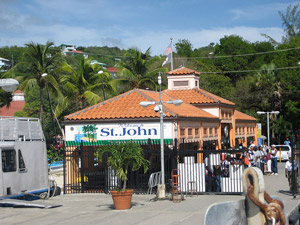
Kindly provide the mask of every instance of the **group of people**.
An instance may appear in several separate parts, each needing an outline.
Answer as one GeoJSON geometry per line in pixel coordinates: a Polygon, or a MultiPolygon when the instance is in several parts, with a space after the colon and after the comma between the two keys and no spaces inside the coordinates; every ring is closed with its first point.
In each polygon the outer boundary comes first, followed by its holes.
{"type": "MultiPolygon", "coordinates": [[[[220,164],[215,165],[211,167],[209,165],[209,157],[205,157],[206,179],[209,186],[214,183],[215,189],[209,191],[214,191],[221,192],[221,177],[229,177],[229,171],[230,165],[238,165],[246,167],[255,167],[260,168],[263,174],[267,176],[274,175],[278,175],[277,152],[276,146],[274,144],[270,147],[266,145],[256,146],[254,144],[250,144],[249,148],[243,152],[244,149],[242,145],[238,148],[242,151],[234,154],[222,154],[220,158],[220,164]]],[[[290,156],[289,159],[286,163],[285,168],[285,175],[288,179],[290,187],[292,187],[292,159],[290,156]]],[[[296,161],[294,161],[294,167],[297,175],[298,167],[296,161]]]]}
{"type": "MultiPolygon", "coordinates": [[[[275,145],[273,144],[270,149],[269,149],[267,145],[257,147],[253,144],[251,144],[248,151],[245,152],[245,159],[249,158],[249,164],[248,162],[247,166],[245,162],[245,166],[253,167],[257,167],[261,169],[264,175],[278,175],[277,154],[277,150],[275,145]]],[[[286,163],[285,166],[285,177],[288,178],[288,179],[290,190],[292,190],[292,157],[293,156],[289,155],[289,159],[286,163]]],[[[298,165],[296,161],[294,159],[294,170],[296,174],[295,176],[297,180],[298,174],[298,165]]]]}
{"type": "Polygon", "coordinates": [[[244,155],[245,157],[244,163],[246,167],[256,167],[260,168],[264,175],[269,175],[267,176],[274,175],[278,175],[277,154],[277,150],[275,144],[271,145],[271,149],[266,145],[262,146],[262,145],[258,147],[253,144],[252,143],[249,147],[248,151],[245,151],[244,155]]]}

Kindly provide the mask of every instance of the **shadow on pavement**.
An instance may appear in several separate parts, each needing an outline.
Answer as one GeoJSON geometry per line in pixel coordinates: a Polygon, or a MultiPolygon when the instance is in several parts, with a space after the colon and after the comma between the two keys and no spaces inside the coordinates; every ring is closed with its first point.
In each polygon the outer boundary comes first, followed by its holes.
{"type": "Polygon", "coordinates": [[[283,190],[279,190],[278,193],[285,194],[283,195],[293,196],[293,193],[290,191],[283,190]]]}

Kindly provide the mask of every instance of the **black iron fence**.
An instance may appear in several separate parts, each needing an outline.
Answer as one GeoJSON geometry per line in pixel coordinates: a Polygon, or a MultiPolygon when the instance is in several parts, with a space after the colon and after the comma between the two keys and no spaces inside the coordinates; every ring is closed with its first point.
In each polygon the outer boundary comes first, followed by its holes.
{"type": "MultiPolygon", "coordinates": [[[[245,167],[244,156],[244,150],[215,150],[214,145],[209,145],[203,150],[194,149],[190,143],[181,142],[179,149],[177,149],[177,140],[175,139],[173,144],[165,144],[164,149],[164,156],[166,191],[172,191],[172,180],[171,173],[173,169],[179,169],[180,173],[180,188],[183,193],[191,193],[204,194],[209,193],[238,194],[242,194],[242,174],[245,167]]],[[[106,159],[100,162],[95,158],[94,153],[101,145],[93,145],[93,143],[86,143],[82,142],[78,145],[64,146],[64,168],[65,172],[64,183],[64,193],[70,193],[109,192],[109,190],[122,187],[122,183],[113,171],[108,167],[106,159]]],[[[148,187],[148,182],[151,174],[161,171],[160,164],[160,144],[149,140],[147,143],[141,143],[144,153],[145,158],[150,161],[149,169],[145,174],[142,169],[137,171],[129,170],[127,187],[135,189],[135,193],[147,193],[148,187]]]]}
{"type": "MultiPolygon", "coordinates": [[[[114,171],[109,168],[107,164],[106,155],[104,155],[104,159],[100,162],[95,158],[94,154],[101,145],[93,145],[93,143],[89,143],[89,145],[85,145],[83,141],[78,145],[64,146],[64,168],[65,172],[64,183],[64,189],[66,193],[72,193],[107,192],[112,189],[122,187],[122,183],[115,174],[114,171]]],[[[137,171],[129,170],[127,185],[127,188],[134,188],[136,192],[146,193],[148,188],[148,183],[151,173],[160,171],[160,144],[153,143],[149,139],[148,143],[142,143],[141,146],[145,157],[150,163],[148,171],[146,173],[141,169],[137,171]]],[[[176,157],[173,157],[175,151],[169,148],[171,146],[167,145],[165,147],[165,168],[167,176],[167,179],[170,179],[170,175],[172,168],[176,168],[176,157]]]]}

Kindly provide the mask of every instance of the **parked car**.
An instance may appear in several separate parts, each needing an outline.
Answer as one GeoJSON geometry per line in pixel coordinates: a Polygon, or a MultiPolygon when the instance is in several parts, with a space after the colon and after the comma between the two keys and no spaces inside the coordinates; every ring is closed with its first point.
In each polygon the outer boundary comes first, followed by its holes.
{"type": "Polygon", "coordinates": [[[291,147],[288,145],[276,145],[277,153],[277,161],[280,161],[281,158],[281,161],[286,161],[288,160],[290,155],[291,155],[291,147]]]}

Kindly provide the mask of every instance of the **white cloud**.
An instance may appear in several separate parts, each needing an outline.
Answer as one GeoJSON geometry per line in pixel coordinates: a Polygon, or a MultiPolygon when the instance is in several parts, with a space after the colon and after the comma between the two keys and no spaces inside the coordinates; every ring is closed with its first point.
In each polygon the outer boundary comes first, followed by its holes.
{"type": "Polygon", "coordinates": [[[56,25],[44,26],[36,24],[32,24],[27,26],[24,26],[22,32],[15,36],[11,36],[11,34],[2,33],[2,42],[0,39],[0,46],[9,45],[21,45],[32,41],[42,43],[46,43],[47,40],[53,41],[57,45],[64,43],[85,46],[102,46],[106,45],[112,47],[117,46],[121,48],[127,49],[131,47],[137,47],[143,51],[144,51],[151,46],[151,51],[153,55],[157,55],[162,54],[165,49],[168,45],[172,36],[173,40],[174,44],[180,39],[188,39],[192,44],[194,48],[204,47],[210,44],[211,42],[218,43],[220,39],[226,35],[237,35],[242,37],[249,42],[263,41],[267,39],[260,34],[264,33],[270,36],[277,41],[280,42],[284,32],[280,27],[272,27],[260,28],[239,26],[241,27],[222,27],[199,30],[183,30],[185,29],[165,31],[155,30],[142,33],[138,31],[130,31],[127,29],[116,26],[114,27],[108,27],[101,30],[88,28],[77,26],[56,25]]]}
{"type": "MultiPolygon", "coordinates": [[[[183,27],[177,29],[161,30],[161,26],[158,26],[152,30],[146,27],[143,31],[133,24],[129,24],[121,25],[123,21],[108,20],[104,22],[98,17],[95,19],[94,15],[98,14],[105,17],[111,14],[110,17],[122,17],[127,21],[125,15],[131,10],[124,10],[125,14],[121,13],[119,8],[115,10],[111,10],[115,4],[111,5],[105,0],[94,1],[68,0],[64,1],[58,0],[45,1],[35,0],[27,5],[23,6],[24,10],[9,7],[8,3],[12,3],[7,0],[5,5],[0,3],[0,46],[11,45],[17,45],[21,46],[32,41],[42,43],[46,43],[47,40],[52,40],[57,46],[62,43],[66,43],[84,46],[117,46],[121,48],[127,49],[131,47],[137,47],[143,51],[151,46],[152,54],[157,55],[162,54],[170,41],[170,37],[173,37],[173,43],[175,43],[180,39],[189,39],[194,48],[206,46],[212,42],[216,43],[224,36],[233,34],[238,35],[251,42],[267,40],[260,33],[265,33],[274,39],[279,42],[284,34],[283,29],[276,27],[265,27],[245,26],[215,27],[203,29],[190,29],[183,27]],[[70,23],[79,14],[86,17],[81,23],[76,22],[70,23]],[[37,9],[41,13],[45,12],[45,16],[30,13],[37,9]],[[68,13],[72,12],[73,16],[64,18],[64,12],[68,13]],[[86,9],[90,9],[91,18],[86,16],[86,9]],[[99,4],[103,6],[106,10],[99,9],[99,4]],[[97,6],[93,6],[97,1],[97,6]]],[[[262,15],[264,9],[264,13],[277,12],[286,9],[287,4],[275,3],[269,4],[267,8],[260,6],[256,6],[248,9],[232,9],[233,19],[237,20],[258,17],[262,15]]],[[[120,5],[121,10],[128,6],[127,5],[120,5]]]]}
{"type": "Polygon", "coordinates": [[[218,28],[207,29],[199,30],[184,30],[162,31],[149,32],[135,36],[133,35],[123,41],[129,46],[137,46],[144,51],[150,46],[154,55],[162,54],[163,52],[170,42],[170,37],[174,38],[173,39],[173,43],[175,43],[180,39],[188,39],[192,44],[194,48],[204,47],[210,44],[211,42],[218,43],[220,39],[226,35],[237,35],[242,37],[246,40],[251,42],[262,41],[267,39],[260,34],[264,33],[270,36],[277,41],[280,42],[284,32],[281,28],[275,27],[258,28],[254,27],[232,27],[230,28],[220,27],[218,28]]]}

